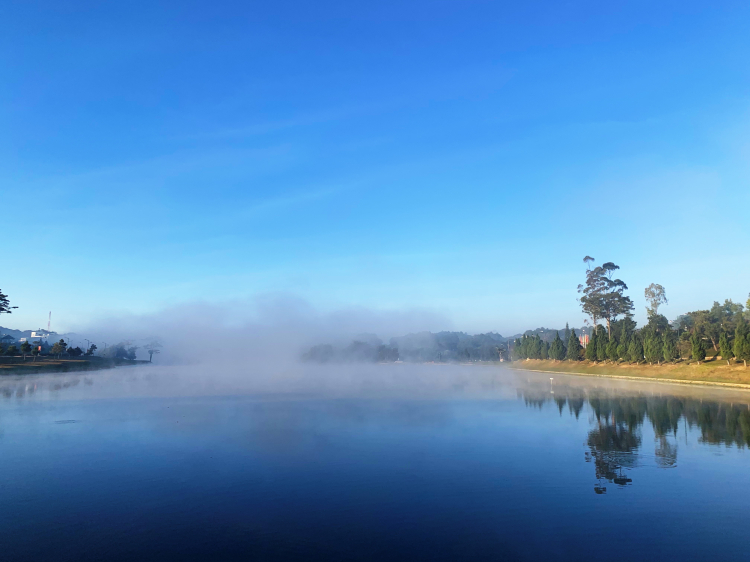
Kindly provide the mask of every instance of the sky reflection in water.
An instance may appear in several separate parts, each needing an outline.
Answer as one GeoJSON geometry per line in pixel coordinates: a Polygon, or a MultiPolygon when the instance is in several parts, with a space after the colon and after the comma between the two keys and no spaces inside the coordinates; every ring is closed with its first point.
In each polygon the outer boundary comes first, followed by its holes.
{"type": "Polygon", "coordinates": [[[0,535],[7,560],[311,560],[449,560],[506,559],[529,560],[633,559],[694,560],[710,558],[741,559],[747,547],[745,514],[749,500],[750,394],[648,384],[636,385],[568,377],[505,372],[498,369],[448,367],[361,369],[354,367],[331,376],[327,384],[310,386],[310,372],[276,392],[275,385],[235,386],[230,396],[218,381],[211,392],[192,392],[196,375],[158,369],[0,380],[0,535]]]}

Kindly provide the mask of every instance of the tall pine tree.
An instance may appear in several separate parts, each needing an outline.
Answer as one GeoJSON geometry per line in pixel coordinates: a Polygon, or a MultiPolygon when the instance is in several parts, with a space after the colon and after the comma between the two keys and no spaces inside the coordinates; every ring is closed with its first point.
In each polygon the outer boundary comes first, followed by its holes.
{"type": "Polygon", "coordinates": [[[662,351],[663,344],[662,346],[661,338],[655,333],[648,333],[644,339],[644,355],[646,360],[651,364],[655,362],[658,363],[661,361],[662,351]]]}
{"type": "Polygon", "coordinates": [[[634,363],[639,363],[643,358],[643,348],[639,338],[635,333],[631,339],[631,340],[628,352],[629,360],[634,363]]]}
{"type": "Polygon", "coordinates": [[[596,361],[597,357],[597,352],[598,330],[594,329],[592,332],[591,336],[585,350],[585,356],[586,360],[591,361],[596,361]]]}
{"type": "Polygon", "coordinates": [[[523,335],[521,341],[521,353],[522,359],[528,359],[530,355],[531,337],[530,339],[527,335],[523,335]]]}
{"type": "Polygon", "coordinates": [[[628,360],[628,345],[629,343],[627,339],[622,339],[622,337],[617,347],[618,357],[626,361],[628,360]]]}
{"type": "Polygon", "coordinates": [[[566,354],[566,359],[573,361],[578,361],[580,357],[580,343],[578,338],[574,329],[572,329],[569,336],[568,340],[568,344],[566,354]]]}
{"type": "Polygon", "coordinates": [[[559,331],[557,331],[555,338],[552,342],[550,346],[549,353],[549,358],[556,361],[562,360],[564,357],[564,352],[563,343],[560,337],[559,331]]]}
{"type": "Polygon", "coordinates": [[[542,343],[539,335],[535,335],[532,340],[531,349],[529,357],[533,359],[540,359],[541,357],[542,343]]]}
{"type": "Polygon", "coordinates": [[[662,342],[662,352],[665,362],[674,362],[677,358],[677,352],[674,335],[671,329],[665,331],[663,335],[662,342]]]}
{"type": "Polygon", "coordinates": [[[549,358],[549,353],[550,345],[547,341],[543,341],[541,342],[540,351],[540,359],[545,360],[549,358]]]}
{"type": "Polygon", "coordinates": [[[614,336],[607,345],[607,358],[613,362],[617,362],[619,358],[618,349],[618,344],[614,336]]]}
{"type": "Polygon", "coordinates": [[[513,341],[513,347],[511,351],[511,358],[514,362],[523,358],[522,351],[522,344],[521,339],[518,338],[513,341]]]}
{"type": "Polygon", "coordinates": [[[598,361],[606,361],[608,357],[607,353],[607,349],[608,341],[607,333],[602,329],[600,334],[598,334],[597,339],[596,353],[598,361]]]}

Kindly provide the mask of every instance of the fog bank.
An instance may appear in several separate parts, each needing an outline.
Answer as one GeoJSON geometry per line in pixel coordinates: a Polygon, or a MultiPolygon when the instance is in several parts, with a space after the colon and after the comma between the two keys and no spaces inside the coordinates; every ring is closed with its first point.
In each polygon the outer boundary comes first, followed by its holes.
{"type": "Polygon", "coordinates": [[[214,364],[222,367],[269,364],[293,365],[310,346],[322,342],[349,342],[364,334],[374,334],[383,339],[406,333],[449,329],[452,324],[448,318],[434,312],[422,309],[400,310],[373,310],[361,307],[353,307],[325,313],[317,310],[304,300],[289,295],[264,295],[252,299],[217,302],[196,301],[173,306],[151,314],[118,316],[101,318],[89,324],[75,327],[76,339],[89,338],[100,347],[126,342],[139,347],[138,358],[148,358],[142,347],[153,340],[163,345],[153,360],[162,365],[214,364]]]}

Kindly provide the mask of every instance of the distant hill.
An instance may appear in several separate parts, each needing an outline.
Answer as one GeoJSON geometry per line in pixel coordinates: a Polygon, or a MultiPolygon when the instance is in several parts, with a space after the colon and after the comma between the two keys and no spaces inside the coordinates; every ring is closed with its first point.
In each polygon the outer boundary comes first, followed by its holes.
{"type": "MultiPolygon", "coordinates": [[[[23,338],[31,338],[32,332],[42,332],[47,333],[47,331],[38,329],[34,330],[16,330],[0,326],[0,337],[7,335],[13,336],[17,340],[23,338]]],[[[55,336],[59,335],[55,331],[49,332],[50,336],[55,336]]]]}
{"type": "MultiPolygon", "coordinates": [[[[538,335],[542,340],[552,342],[558,330],[541,327],[524,333],[506,337],[494,332],[472,335],[462,332],[420,332],[392,338],[386,345],[374,334],[362,334],[356,337],[347,345],[337,346],[330,344],[316,345],[303,355],[304,360],[323,363],[340,361],[347,362],[376,362],[380,361],[439,362],[497,361],[502,353],[504,358],[508,349],[508,343],[525,335],[531,336],[538,335]]],[[[561,338],[565,338],[565,328],[559,330],[561,338]]],[[[576,329],[577,336],[582,333],[581,329],[576,329]]],[[[590,329],[584,329],[583,333],[590,333],[590,329]]]]}
{"type": "Polygon", "coordinates": [[[463,332],[444,332],[439,333],[423,332],[392,338],[389,343],[391,348],[398,350],[399,358],[404,361],[456,361],[479,360],[498,360],[498,348],[505,346],[508,339],[499,334],[493,333],[470,335],[463,332]]]}

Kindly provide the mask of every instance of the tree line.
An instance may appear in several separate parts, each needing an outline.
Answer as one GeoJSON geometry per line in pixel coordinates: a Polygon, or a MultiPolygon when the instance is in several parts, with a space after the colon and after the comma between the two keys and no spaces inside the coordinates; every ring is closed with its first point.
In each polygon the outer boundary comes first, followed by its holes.
{"type": "Polygon", "coordinates": [[[450,332],[446,331],[435,333],[425,331],[391,338],[387,344],[374,334],[361,334],[345,346],[327,344],[315,345],[301,355],[301,360],[321,363],[332,362],[393,362],[397,361],[416,362],[461,362],[494,361],[507,359],[507,345],[508,339],[497,333],[487,333],[472,335],[461,332],[450,332]]]}
{"type": "Polygon", "coordinates": [[[545,342],[538,334],[532,335],[524,335],[520,338],[514,339],[514,344],[511,349],[511,360],[530,359],[549,359],[561,361],[566,359],[576,361],[580,359],[582,347],[579,341],[578,335],[574,329],[570,329],[566,326],[564,339],[561,338],[558,330],[552,342],[545,342]]]}
{"type": "Polygon", "coordinates": [[[660,305],[668,303],[664,286],[653,283],[643,291],[648,304],[646,325],[639,329],[632,316],[633,304],[625,292],[628,288],[624,282],[613,275],[620,267],[611,262],[592,268],[593,257],[585,256],[585,283],[578,286],[579,300],[583,312],[590,318],[593,329],[590,339],[583,350],[574,330],[566,328],[564,338],[560,338],[559,330],[552,342],[544,342],[537,336],[524,336],[515,340],[511,355],[513,360],[526,359],[578,360],[660,364],[662,362],[674,362],[681,359],[690,359],[700,362],[706,359],[709,350],[730,364],[732,360],[743,362],[746,367],[750,356],[750,297],[747,302],[747,309],[741,304],[728,299],[722,304],[716,301],[710,309],[689,312],[680,316],[671,324],[659,311],[660,305]]]}
{"type": "MultiPolygon", "coordinates": [[[[79,346],[73,347],[62,339],[51,344],[42,339],[30,343],[27,341],[21,342],[20,345],[12,344],[5,346],[0,345],[0,354],[7,356],[13,356],[22,355],[24,362],[29,354],[35,359],[40,355],[49,355],[59,358],[65,356],[70,357],[93,356],[98,348],[93,342],[88,349],[84,350],[79,346]]],[[[128,342],[120,342],[104,350],[100,355],[107,358],[135,360],[138,347],[132,345],[128,342]]],[[[0,290],[0,313],[10,313],[18,307],[11,306],[7,295],[0,290]]],[[[153,341],[145,347],[151,361],[154,354],[159,354],[162,346],[159,342],[153,341]]]]}
{"type": "Polygon", "coordinates": [[[0,345],[0,354],[7,356],[22,356],[24,362],[29,355],[35,360],[39,355],[48,355],[60,358],[63,356],[73,357],[86,356],[92,356],[97,349],[96,345],[92,343],[89,349],[84,350],[79,346],[71,347],[62,339],[50,345],[45,341],[40,339],[33,342],[23,341],[19,345],[11,344],[4,347],[0,345]]]}

